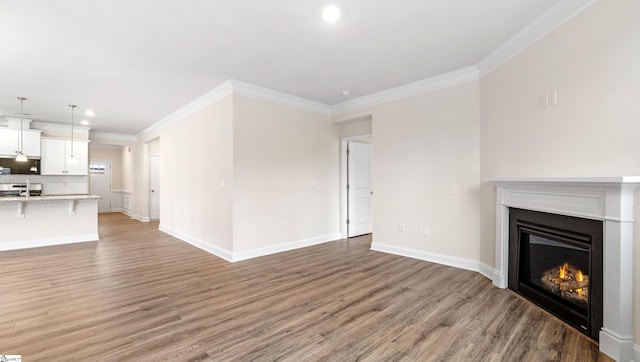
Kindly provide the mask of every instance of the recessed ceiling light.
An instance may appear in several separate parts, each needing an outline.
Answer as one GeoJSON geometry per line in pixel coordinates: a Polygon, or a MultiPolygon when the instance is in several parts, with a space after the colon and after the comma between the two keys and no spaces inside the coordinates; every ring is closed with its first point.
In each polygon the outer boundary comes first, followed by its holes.
{"type": "Polygon", "coordinates": [[[342,96],[348,96],[352,93],[348,90],[342,90],[341,92],[342,96]]]}
{"type": "Polygon", "coordinates": [[[86,110],[85,113],[85,115],[92,117],[95,116],[95,112],[92,110],[86,110]]]}
{"type": "Polygon", "coordinates": [[[341,15],[341,11],[339,7],[332,5],[328,5],[330,6],[325,7],[322,12],[322,16],[325,21],[331,23],[335,22],[339,19],[341,15]]]}
{"type": "Polygon", "coordinates": [[[85,120],[82,120],[80,123],[85,126],[88,126],[90,124],[89,121],[85,120]]]}

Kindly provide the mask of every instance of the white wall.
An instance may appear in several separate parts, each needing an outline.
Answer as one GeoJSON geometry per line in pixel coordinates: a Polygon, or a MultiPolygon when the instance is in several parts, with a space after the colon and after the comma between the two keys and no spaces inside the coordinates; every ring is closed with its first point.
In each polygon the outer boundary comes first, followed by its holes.
{"type": "Polygon", "coordinates": [[[339,223],[339,139],[329,117],[243,96],[234,95],[234,187],[233,200],[234,252],[253,250],[281,244],[332,235],[335,239],[340,230],[339,223]]]}
{"type": "Polygon", "coordinates": [[[344,138],[365,135],[372,134],[372,120],[370,115],[367,116],[359,117],[358,118],[334,123],[338,129],[338,133],[340,138],[344,138]]]}
{"type": "MultiPolygon", "coordinates": [[[[233,171],[233,96],[227,96],[220,100],[182,118],[162,129],[159,133],[161,159],[160,160],[160,180],[161,192],[160,201],[161,227],[168,229],[202,243],[228,252],[232,252],[232,191],[234,186],[233,171]],[[224,187],[219,186],[221,181],[225,183],[224,187]]],[[[142,144],[142,158],[137,161],[142,164],[142,170],[148,170],[144,163],[144,157],[148,158],[150,144],[142,144]]],[[[141,203],[136,206],[141,214],[146,211],[146,203],[141,203]]],[[[138,187],[148,200],[145,187],[138,187]]]]}
{"type": "Polygon", "coordinates": [[[374,148],[372,157],[374,201],[373,220],[373,242],[414,250],[419,253],[442,254],[449,257],[460,258],[473,262],[479,260],[479,163],[479,106],[478,81],[472,81],[464,84],[420,95],[385,103],[336,116],[334,121],[354,118],[368,114],[372,115],[374,148]],[[418,234],[418,226],[430,226],[430,236],[418,234]],[[399,224],[405,224],[405,232],[399,232],[399,224]]]}
{"type": "MultiPolygon", "coordinates": [[[[481,107],[481,169],[482,179],[501,177],[606,176],[640,175],[640,101],[640,20],[640,1],[611,0],[600,1],[483,78],[480,83],[481,107]],[[538,96],[555,89],[558,95],[558,105],[540,110],[538,96]]],[[[482,198],[482,261],[493,266],[495,249],[495,193],[489,183],[484,183],[482,198]]],[[[640,299],[636,290],[635,316],[636,328],[636,341],[640,342],[640,299]]],[[[635,279],[640,280],[640,259],[636,257],[635,279]]],[[[640,239],[636,233],[636,246],[640,239]]]]}

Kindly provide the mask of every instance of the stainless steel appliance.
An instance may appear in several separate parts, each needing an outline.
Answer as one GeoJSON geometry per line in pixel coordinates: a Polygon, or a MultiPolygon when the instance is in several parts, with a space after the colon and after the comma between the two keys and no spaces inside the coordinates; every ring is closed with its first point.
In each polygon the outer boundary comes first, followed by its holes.
{"type": "Polygon", "coordinates": [[[26,194],[28,188],[30,196],[40,196],[42,192],[42,183],[30,183],[29,185],[26,183],[12,183],[10,184],[0,184],[0,197],[7,196],[19,196],[26,195],[26,194]]]}

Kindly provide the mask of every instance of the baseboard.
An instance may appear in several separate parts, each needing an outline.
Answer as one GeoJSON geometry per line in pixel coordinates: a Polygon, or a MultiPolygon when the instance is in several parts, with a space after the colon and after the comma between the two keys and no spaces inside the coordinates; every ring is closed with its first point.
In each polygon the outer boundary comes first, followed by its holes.
{"type": "Polygon", "coordinates": [[[493,270],[492,278],[493,284],[498,287],[503,289],[507,288],[507,283],[505,277],[501,272],[496,269],[493,270]]]}
{"type": "Polygon", "coordinates": [[[599,347],[600,351],[616,361],[640,361],[638,358],[640,353],[640,349],[637,344],[634,344],[633,336],[621,336],[612,331],[603,327],[599,334],[599,347]]]}
{"type": "Polygon", "coordinates": [[[97,234],[86,234],[84,235],[76,235],[61,237],[43,239],[23,241],[4,242],[0,243],[0,251],[16,250],[23,249],[40,247],[60,245],[76,243],[98,241],[100,236],[97,234]]]}
{"type": "Polygon", "coordinates": [[[638,344],[634,344],[633,351],[634,349],[634,361],[636,362],[640,362],[640,345],[638,344]]]}
{"type": "Polygon", "coordinates": [[[232,261],[234,262],[251,259],[259,257],[288,251],[306,247],[324,243],[341,239],[341,233],[335,233],[316,237],[294,241],[261,248],[238,252],[233,252],[232,261]]]}
{"type": "Polygon", "coordinates": [[[482,275],[486,277],[488,279],[493,281],[493,277],[495,269],[487,264],[480,262],[479,263],[479,268],[478,272],[482,275]]]}
{"type": "Polygon", "coordinates": [[[129,214],[125,212],[122,212],[129,216],[133,219],[137,220],[141,222],[150,222],[150,218],[148,217],[143,217],[139,215],[133,214],[129,214]]]}
{"type": "Polygon", "coordinates": [[[135,219],[134,215],[131,210],[123,209],[122,208],[117,210],[114,212],[119,212],[133,219],[135,219]]]}
{"type": "Polygon", "coordinates": [[[488,277],[493,273],[493,269],[487,265],[473,260],[462,258],[441,254],[427,252],[410,248],[400,247],[392,245],[374,242],[373,242],[370,250],[388,253],[396,255],[408,257],[435,263],[454,267],[467,270],[478,272],[488,277]]]}
{"type": "Polygon", "coordinates": [[[205,251],[223,259],[231,262],[233,256],[231,252],[218,247],[212,245],[189,235],[173,230],[162,225],[159,225],[159,230],[163,232],[188,243],[205,251]]]}

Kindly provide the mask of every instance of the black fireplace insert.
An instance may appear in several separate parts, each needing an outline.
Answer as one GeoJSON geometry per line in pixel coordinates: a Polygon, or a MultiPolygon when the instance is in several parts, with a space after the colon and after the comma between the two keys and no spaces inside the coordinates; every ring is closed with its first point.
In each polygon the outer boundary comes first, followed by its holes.
{"type": "Polygon", "coordinates": [[[558,317],[598,342],[599,332],[602,326],[603,274],[603,225],[602,221],[567,216],[520,209],[509,208],[509,288],[515,291],[558,317]]]}

